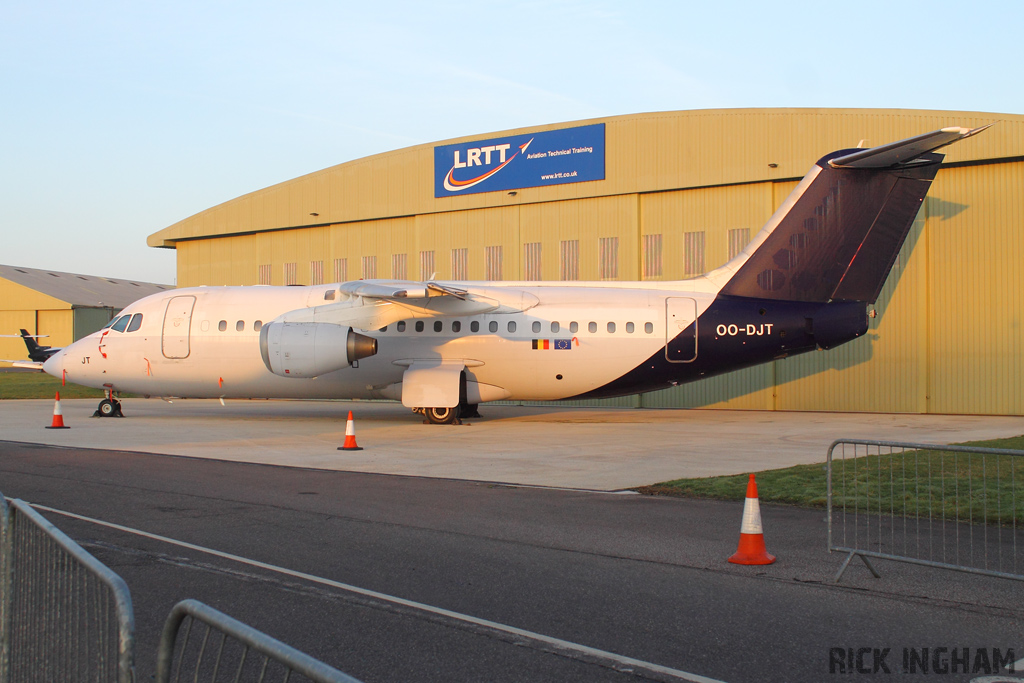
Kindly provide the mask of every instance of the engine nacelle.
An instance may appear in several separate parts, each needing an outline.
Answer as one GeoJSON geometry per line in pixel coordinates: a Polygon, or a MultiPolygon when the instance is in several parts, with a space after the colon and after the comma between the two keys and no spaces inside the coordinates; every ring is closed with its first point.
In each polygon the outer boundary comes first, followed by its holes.
{"type": "Polygon", "coordinates": [[[315,377],[348,367],[355,361],[377,353],[377,340],[355,332],[351,327],[326,323],[304,323],[272,322],[263,326],[260,332],[260,349],[264,363],[271,372],[279,376],[306,378],[315,377]]]}

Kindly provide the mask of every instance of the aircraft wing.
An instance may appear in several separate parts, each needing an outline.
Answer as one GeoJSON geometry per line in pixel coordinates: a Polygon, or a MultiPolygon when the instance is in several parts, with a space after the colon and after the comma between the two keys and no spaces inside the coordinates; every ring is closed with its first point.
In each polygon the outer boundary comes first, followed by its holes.
{"type": "Polygon", "coordinates": [[[497,300],[464,290],[432,282],[385,281],[376,282],[356,281],[341,284],[338,289],[349,298],[341,302],[308,308],[299,309],[280,315],[276,322],[312,322],[337,324],[365,330],[377,329],[401,320],[441,317],[469,316],[508,309],[497,300]]]}
{"type": "Polygon", "coordinates": [[[18,368],[33,369],[42,370],[43,366],[43,362],[39,362],[20,360],[0,359],[0,362],[6,363],[10,363],[13,367],[18,368]]]}

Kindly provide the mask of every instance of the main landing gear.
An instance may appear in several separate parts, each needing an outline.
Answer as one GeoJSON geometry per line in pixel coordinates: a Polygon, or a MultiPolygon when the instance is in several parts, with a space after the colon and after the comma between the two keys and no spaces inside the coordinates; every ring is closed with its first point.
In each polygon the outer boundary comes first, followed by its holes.
{"type": "Polygon", "coordinates": [[[97,409],[94,413],[92,417],[124,417],[121,407],[120,401],[115,398],[113,390],[107,390],[107,398],[99,402],[97,409]]]}
{"type": "Polygon", "coordinates": [[[430,424],[462,424],[461,418],[477,418],[482,417],[477,410],[478,404],[459,404],[458,406],[452,407],[439,407],[415,409],[414,412],[421,412],[430,424]]]}

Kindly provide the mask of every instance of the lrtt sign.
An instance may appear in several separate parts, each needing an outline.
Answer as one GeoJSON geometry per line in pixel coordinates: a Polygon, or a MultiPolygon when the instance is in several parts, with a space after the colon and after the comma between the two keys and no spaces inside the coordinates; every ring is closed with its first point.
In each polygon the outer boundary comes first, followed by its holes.
{"type": "Polygon", "coordinates": [[[435,197],[440,197],[605,179],[605,124],[586,126],[434,147],[435,197]]]}

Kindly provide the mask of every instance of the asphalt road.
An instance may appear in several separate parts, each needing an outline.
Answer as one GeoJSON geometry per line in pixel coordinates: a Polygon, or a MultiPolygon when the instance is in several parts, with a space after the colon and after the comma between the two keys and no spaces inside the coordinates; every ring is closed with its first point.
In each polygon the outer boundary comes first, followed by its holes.
{"type": "MultiPolygon", "coordinates": [[[[1011,649],[1024,658],[1024,592],[1020,584],[884,562],[880,581],[854,566],[841,586],[828,583],[842,559],[826,553],[822,511],[762,506],[769,549],[781,559],[769,567],[738,567],[725,562],[735,549],[742,506],[738,504],[504,486],[469,482],[301,469],[125,452],[74,449],[0,442],[0,490],[4,495],[127,526],[677,670],[727,681],[818,681],[829,678],[830,648],[891,648],[887,663],[893,674],[857,675],[856,680],[893,680],[903,648],[969,647],[1011,649]]],[[[518,635],[261,569],[49,513],[47,517],[128,581],[137,619],[139,681],[149,680],[163,619],[178,600],[195,597],[364,681],[601,681],[678,680],[654,669],[624,665],[611,658],[518,635]]],[[[971,675],[928,675],[927,680],[971,680],[971,675]]]]}

